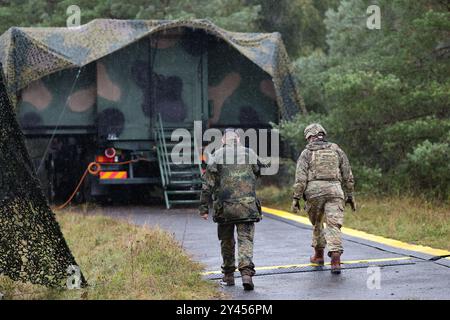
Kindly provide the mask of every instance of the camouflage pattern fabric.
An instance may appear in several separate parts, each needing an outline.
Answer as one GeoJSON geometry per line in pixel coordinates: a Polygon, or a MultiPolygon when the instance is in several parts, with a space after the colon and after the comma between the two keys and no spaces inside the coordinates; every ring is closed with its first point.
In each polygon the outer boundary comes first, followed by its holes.
{"type": "Polygon", "coordinates": [[[321,133],[323,133],[323,135],[326,135],[327,133],[323,126],[317,123],[314,123],[307,126],[304,131],[304,136],[307,141],[310,136],[316,136],[320,134],[321,133]]]}
{"type": "MultiPolygon", "coordinates": [[[[69,276],[67,272],[69,266],[78,266],[66,243],[54,214],[49,207],[41,190],[24,143],[24,136],[20,130],[11,105],[4,89],[3,80],[0,78],[0,145],[0,274],[5,275],[15,280],[54,287],[64,287],[69,276]]],[[[81,285],[87,284],[81,274],[81,285]]]]}
{"type": "Polygon", "coordinates": [[[279,111],[276,100],[276,92],[272,81],[272,77],[255,64],[225,42],[214,39],[209,39],[207,57],[208,67],[208,100],[210,100],[212,108],[209,120],[209,126],[229,126],[241,128],[263,126],[271,122],[278,123],[280,118],[279,111]]]}
{"type": "Polygon", "coordinates": [[[235,246],[234,229],[236,225],[238,243],[238,267],[242,275],[248,275],[253,276],[255,272],[252,260],[253,256],[254,223],[261,220],[261,209],[259,201],[256,197],[256,180],[260,175],[260,170],[264,165],[258,159],[257,155],[250,149],[244,147],[236,140],[226,141],[223,147],[214,152],[202,177],[203,182],[199,210],[200,214],[208,213],[209,202],[213,201],[213,219],[218,225],[218,237],[221,243],[221,251],[223,259],[222,271],[227,274],[235,271],[235,246]]]}
{"type": "Polygon", "coordinates": [[[190,126],[193,121],[201,117],[205,122],[208,117],[208,126],[231,126],[241,128],[267,127],[271,122],[278,123],[280,119],[275,90],[272,77],[226,42],[203,31],[183,28],[177,28],[140,39],[108,55],[80,68],[67,69],[53,73],[31,83],[19,92],[16,110],[18,120],[25,133],[45,131],[50,134],[50,128],[55,126],[61,129],[88,126],[98,129],[99,138],[106,139],[109,134],[123,140],[148,139],[153,131],[152,126],[156,114],[160,114],[164,125],[168,127],[190,126]]]}
{"type": "Polygon", "coordinates": [[[7,92],[14,105],[16,105],[18,92],[34,81],[60,70],[81,67],[108,55],[153,33],[184,27],[192,29],[201,29],[212,35],[222,39],[266,72],[272,77],[276,95],[276,100],[280,110],[280,114],[283,119],[290,119],[300,110],[306,113],[303,100],[298,92],[287,53],[279,33],[243,33],[227,31],[204,19],[194,20],[127,20],[97,19],[79,27],[63,28],[33,28],[13,27],[0,36],[0,61],[3,65],[7,92]]]}
{"type": "Polygon", "coordinates": [[[293,196],[295,199],[306,198],[306,210],[313,227],[313,239],[312,246],[318,248],[324,248],[327,243],[329,252],[338,251],[342,253],[343,251],[340,229],[343,223],[344,198],[352,195],[354,190],[354,180],[350,165],[347,156],[338,145],[324,141],[316,141],[308,144],[298,159],[296,173],[293,196]],[[323,225],[324,221],[326,225],[325,231],[323,225]]]}
{"type": "Polygon", "coordinates": [[[238,269],[242,275],[248,275],[253,276],[255,272],[253,261],[253,243],[255,227],[254,223],[240,223],[236,224],[218,224],[218,236],[221,246],[221,252],[223,260],[222,269],[222,273],[232,273],[236,270],[235,259],[235,244],[234,229],[236,228],[238,243],[238,269]]]}
{"type": "Polygon", "coordinates": [[[257,178],[260,174],[260,170],[263,165],[257,160],[257,156],[252,150],[245,147],[236,142],[229,142],[215,152],[210,160],[206,170],[202,177],[202,190],[199,209],[200,214],[208,212],[209,203],[213,201],[213,220],[220,224],[251,222],[258,222],[261,218],[259,202],[256,196],[256,192],[255,187],[257,178]],[[253,157],[255,164],[250,164],[253,157]]]}
{"type": "Polygon", "coordinates": [[[343,253],[343,249],[340,229],[343,225],[344,213],[343,200],[338,198],[319,197],[311,199],[308,201],[305,209],[313,226],[313,232],[312,247],[319,249],[324,249],[327,244],[329,252],[339,252],[343,253]],[[326,223],[326,227],[324,230],[324,221],[326,223]]]}
{"type": "Polygon", "coordinates": [[[354,187],[354,180],[350,165],[347,156],[338,145],[324,141],[316,141],[308,144],[305,149],[301,154],[297,162],[296,176],[295,180],[293,197],[297,199],[302,198],[304,193],[307,200],[317,197],[336,197],[344,200],[344,191],[345,196],[352,195],[354,187]]]}

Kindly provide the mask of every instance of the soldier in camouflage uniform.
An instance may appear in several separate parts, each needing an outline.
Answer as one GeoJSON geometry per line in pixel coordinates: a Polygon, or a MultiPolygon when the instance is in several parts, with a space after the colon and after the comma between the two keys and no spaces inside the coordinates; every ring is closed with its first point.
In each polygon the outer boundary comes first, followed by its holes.
{"type": "Polygon", "coordinates": [[[292,210],[297,213],[300,208],[299,201],[302,197],[306,202],[305,209],[313,226],[313,235],[312,246],[315,250],[315,254],[309,259],[313,264],[324,265],[324,247],[328,245],[328,255],[331,259],[331,273],[340,274],[340,257],[343,252],[341,229],[343,223],[344,199],[355,211],[355,203],[353,197],[354,181],[350,165],[346,154],[336,144],[325,141],[326,132],[322,125],[313,123],[305,128],[304,135],[308,143],[298,159],[296,173],[293,196],[292,210]],[[322,227],[325,221],[327,228],[322,227]]]}
{"type": "Polygon", "coordinates": [[[255,184],[262,165],[255,153],[250,149],[246,148],[240,144],[238,135],[231,129],[226,129],[223,141],[223,146],[212,155],[203,178],[201,201],[199,212],[204,219],[208,219],[208,206],[212,200],[213,214],[213,221],[218,223],[218,235],[221,245],[221,252],[223,260],[222,269],[224,276],[222,280],[225,285],[234,285],[234,273],[236,269],[235,260],[235,246],[234,229],[237,229],[238,251],[238,268],[242,276],[242,282],[245,290],[253,290],[254,286],[252,280],[255,271],[253,261],[253,255],[254,223],[261,220],[261,210],[259,202],[256,196],[255,184]]]}

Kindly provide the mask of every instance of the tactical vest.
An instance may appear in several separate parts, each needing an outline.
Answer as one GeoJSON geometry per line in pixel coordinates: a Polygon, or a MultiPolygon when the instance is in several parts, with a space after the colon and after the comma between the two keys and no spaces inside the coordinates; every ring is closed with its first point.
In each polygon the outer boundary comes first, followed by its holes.
{"type": "Polygon", "coordinates": [[[331,181],[340,181],[341,177],[339,159],[338,152],[330,148],[326,148],[322,149],[316,150],[311,150],[311,158],[310,167],[308,173],[308,181],[320,180],[331,181]]]}

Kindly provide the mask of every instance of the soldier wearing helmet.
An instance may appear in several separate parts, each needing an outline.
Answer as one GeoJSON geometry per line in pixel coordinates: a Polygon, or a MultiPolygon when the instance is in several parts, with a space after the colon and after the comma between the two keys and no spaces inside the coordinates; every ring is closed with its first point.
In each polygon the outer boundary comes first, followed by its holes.
{"type": "Polygon", "coordinates": [[[355,210],[355,203],[353,198],[354,182],[352,171],[347,156],[339,146],[325,140],[327,132],[320,124],[314,123],[307,126],[304,131],[304,136],[308,143],[298,159],[296,173],[293,196],[292,210],[297,213],[300,209],[299,199],[303,197],[306,202],[305,209],[313,226],[313,235],[312,246],[315,252],[310,259],[311,263],[324,265],[324,248],[328,246],[328,255],[331,259],[331,273],[340,274],[340,257],[343,252],[341,229],[343,222],[344,200],[355,210]],[[324,222],[327,228],[323,227],[324,222]]]}

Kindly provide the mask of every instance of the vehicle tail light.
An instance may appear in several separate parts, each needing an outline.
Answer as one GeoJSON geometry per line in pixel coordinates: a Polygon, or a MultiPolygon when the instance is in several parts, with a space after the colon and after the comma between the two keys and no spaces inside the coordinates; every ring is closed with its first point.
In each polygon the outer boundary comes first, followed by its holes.
{"type": "Polygon", "coordinates": [[[109,158],[105,156],[101,155],[97,156],[96,157],[96,162],[99,163],[112,163],[114,162],[114,158],[109,158]]]}

